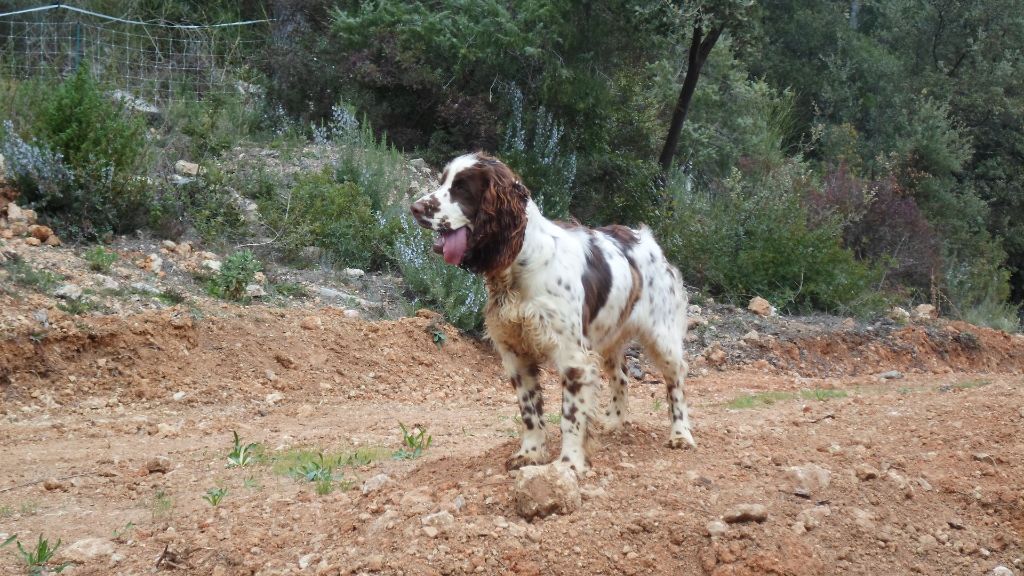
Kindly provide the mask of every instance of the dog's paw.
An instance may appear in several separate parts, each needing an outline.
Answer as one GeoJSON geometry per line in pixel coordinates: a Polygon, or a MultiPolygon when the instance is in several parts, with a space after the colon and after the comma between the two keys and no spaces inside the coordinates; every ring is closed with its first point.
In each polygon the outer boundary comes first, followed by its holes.
{"type": "Polygon", "coordinates": [[[674,431],[668,441],[668,446],[673,449],[696,448],[696,443],[690,431],[685,429],[680,431],[674,431]]]}
{"type": "Polygon", "coordinates": [[[510,471],[519,469],[525,466],[538,465],[546,464],[544,456],[547,451],[537,451],[526,453],[518,452],[507,459],[505,463],[506,470],[510,471]]]}

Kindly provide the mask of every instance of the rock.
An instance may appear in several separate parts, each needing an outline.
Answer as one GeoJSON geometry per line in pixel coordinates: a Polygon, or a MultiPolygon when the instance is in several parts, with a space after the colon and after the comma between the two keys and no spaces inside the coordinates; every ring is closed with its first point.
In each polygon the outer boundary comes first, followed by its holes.
{"type": "Polygon", "coordinates": [[[914,308],[913,317],[916,319],[932,319],[938,317],[938,313],[934,305],[928,304],[920,304],[914,308]]]}
{"type": "Polygon", "coordinates": [[[177,249],[177,245],[174,241],[170,240],[163,240],[161,244],[162,248],[174,253],[177,249]]]}
{"type": "Polygon", "coordinates": [[[318,554],[314,553],[310,553],[300,557],[298,561],[298,565],[301,570],[304,570],[321,558],[318,554]]]}
{"type": "Polygon", "coordinates": [[[265,285],[267,280],[265,275],[262,271],[258,271],[254,274],[253,278],[253,282],[261,285],[265,285]]]}
{"type": "Polygon", "coordinates": [[[158,456],[147,461],[145,468],[147,472],[151,474],[156,473],[167,473],[171,468],[171,460],[165,456],[158,456]]]}
{"type": "Polygon", "coordinates": [[[764,522],[768,516],[768,512],[765,506],[761,504],[739,504],[727,511],[722,518],[725,522],[731,524],[749,522],[764,522]]]}
{"type": "Polygon", "coordinates": [[[325,287],[317,287],[317,292],[321,298],[333,300],[342,300],[351,301],[358,299],[354,296],[344,292],[325,287]]]}
{"type": "Polygon", "coordinates": [[[343,272],[347,277],[355,279],[361,278],[365,275],[365,271],[357,268],[346,268],[343,272]]]}
{"type": "Polygon", "coordinates": [[[773,316],[777,310],[766,300],[760,296],[756,296],[750,300],[747,309],[761,316],[766,317],[773,316]]]}
{"type": "Polygon", "coordinates": [[[149,255],[146,261],[145,268],[155,274],[159,274],[162,269],[163,259],[158,255],[154,253],[149,255]]]}
{"type": "Polygon", "coordinates": [[[32,237],[28,237],[30,238],[26,238],[24,242],[28,245],[33,247],[37,247],[42,245],[42,243],[38,238],[32,237]]]}
{"type": "Polygon", "coordinates": [[[911,316],[909,311],[901,307],[895,306],[889,311],[888,317],[896,322],[900,324],[904,324],[909,321],[911,316]]]}
{"type": "Polygon", "coordinates": [[[440,532],[438,528],[431,526],[426,526],[421,529],[425,535],[430,538],[434,538],[438,536],[440,532]]]}
{"type": "Polygon", "coordinates": [[[809,531],[818,527],[823,519],[831,515],[831,510],[829,506],[825,505],[820,505],[802,510],[798,515],[797,520],[797,524],[801,526],[803,530],[809,531]]]}
{"type": "Polygon", "coordinates": [[[43,243],[47,246],[54,247],[58,247],[62,245],[61,241],[57,235],[53,234],[48,237],[43,243]]]}
{"type": "Polygon", "coordinates": [[[744,335],[740,338],[745,342],[757,342],[760,338],[759,333],[755,330],[751,330],[744,335]]]}
{"type": "Polygon", "coordinates": [[[18,222],[28,224],[28,219],[24,209],[22,209],[14,203],[12,202],[7,204],[7,220],[12,223],[18,222]]]}
{"type": "Polygon", "coordinates": [[[454,517],[449,511],[441,511],[423,516],[420,522],[425,526],[432,526],[441,529],[445,529],[453,525],[455,521],[454,517]]]}
{"type": "Polygon", "coordinates": [[[220,272],[222,264],[219,260],[207,259],[201,261],[201,266],[204,268],[214,272],[220,272]]]}
{"type": "Polygon", "coordinates": [[[174,167],[175,173],[182,176],[191,177],[198,176],[200,168],[198,164],[184,160],[180,160],[175,163],[174,167]]]}
{"type": "Polygon", "coordinates": [[[48,491],[61,490],[66,490],[67,486],[63,483],[59,481],[55,478],[51,478],[44,481],[43,484],[44,489],[48,491]]]}
{"type": "Polygon", "coordinates": [[[704,318],[699,316],[687,316],[687,329],[692,330],[698,327],[707,325],[708,321],[704,318]]]}
{"type": "Polygon", "coordinates": [[[392,482],[389,476],[383,474],[378,474],[364,481],[361,490],[364,495],[369,494],[378,490],[392,482]]]}
{"type": "Polygon", "coordinates": [[[53,233],[52,229],[46,226],[40,225],[31,225],[28,229],[29,233],[32,237],[36,238],[41,242],[45,242],[53,233]]]}
{"type": "Polygon", "coordinates": [[[862,463],[855,466],[855,474],[858,479],[862,481],[866,481],[878,478],[879,474],[879,471],[873,467],[867,464],[862,463]]]}
{"type": "Polygon", "coordinates": [[[421,158],[416,158],[409,161],[409,166],[419,171],[426,170],[428,166],[425,160],[421,158]]]}
{"type": "Polygon", "coordinates": [[[187,395],[185,391],[179,391],[172,395],[172,399],[179,402],[183,400],[187,395]]]}
{"type": "Polygon", "coordinates": [[[570,514],[581,506],[581,496],[575,471],[563,463],[557,462],[548,465],[523,467],[520,471],[513,490],[513,501],[518,514],[528,520],[556,513],[563,515],[570,514]]]}
{"type": "Polygon", "coordinates": [[[63,559],[70,562],[81,563],[88,563],[103,557],[111,556],[115,551],[115,545],[111,540],[103,538],[87,538],[75,542],[62,550],[60,554],[63,559]]]}
{"type": "Polygon", "coordinates": [[[694,304],[690,304],[687,309],[688,310],[688,314],[693,315],[699,315],[703,312],[701,306],[694,304]]]}
{"type": "Polygon", "coordinates": [[[714,520],[707,523],[706,530],[710,537],[716,538],[721,536],[728,532],[728,526],[726,523],[719,520],[714,520]]]}
{"type": "Polygon", "coordinates": [[[134,291],[147,294],[154,295],[161,293],[160,289],[150,284],[143,282],[135,282],[130,284],[130,288],[134,291]]]}
{"type": "Polygon", "coordinates": [[[705,358],[709,365],[716,366],[720,366],[725,363],[727,359],[727,355],[723,349],[717,345],[713,345],[707,349],[704,353],[705,358]]]}
{"type": "Polygon", "coordinates": [[[892,370],[879,374],[879,378],[884,379],[900,379],[904,378],[904,374],[897,370],[892,370]]]}
{"type": "Polygon", "coordinates": [[[343,316],[347,318],[360,318],[360,311],[353,309],[345,309],[343,312],[343,316]]]}
{"type": "Polygon", "coordinates": [[[815,493],[827,489],[830,484],[831,474],[829,470],[814,464],[809,463],[801,466],[788,467],[785,472],[787,478],[791,483],[791,492],[802,497],[809,498],[815,493]]]}
{"type": "Polygon", "coordinates": [[[877,530],[877,527],[874,520],[874,516],[871,512],[857,508],[851,508],[850,512],[855,524],[869,534],[875,534],[877,530]]]}
{"type": "Polygon", "coordinates": [[[58,287],[54,294],[56,297],[67,300],[77,300],[81,298],[83,294],[82,288],[78,285],[69,283],[58,287]]]}
{"type": "Polygon", "coordinates": [[[989,572],[989,576],[1015,576],[1014,572],[1010,568],[1000,565],[995,567],[989,572]]]}
{"type": "Polygon", "coordinates": [[[246,295],[251,298],[262,298],[267,296],[265,289],[259,284],[251,283],[246,285],[246,295]]]}
{"type": "Polygon", "coordinates": [[[45,327],[49,324],[49,316],[47,310],[43,309],[40,309],[33,311],[32,316],[34,320],[45,327]]]}
{"type": "Polygon", "coordinates": [[[300,324],[301,328],[308,330],[319,330],[323,328],[322,322],[320,318],[316,316],[307,316],[302,319],[300,324]]]}
{"type": "Polygon", "coordinates": [[[192,254],[193,248],[189,242],[185,242],[181,243],[178,243],[175,250],[178,254],[186,257],[192,254]]]}
{"type": "Polygon", "coordinates": [[[284,398],[283,394],[275,392],[268,394],[265,398],[265,402],[269,405],[273,406],[284,398]]]}
{"type": "Polygon", "coordinates": [[[116,90],[111,93],[111,97],[122,104],[126,108],[134,111],[152,115],[159,115],[161,111],[158,107],[128,92],[121,90],[116,90]]]}

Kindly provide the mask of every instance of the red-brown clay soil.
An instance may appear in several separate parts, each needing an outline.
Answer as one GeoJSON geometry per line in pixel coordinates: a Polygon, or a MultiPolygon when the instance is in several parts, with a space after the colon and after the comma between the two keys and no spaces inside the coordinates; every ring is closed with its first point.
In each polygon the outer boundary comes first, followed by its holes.
{"type": "MultiPolygon", "coordinates": [[[[753,347],[753,361],[688,379],[698,449],[679,451],[665,447],[668,422],[657,377],[631,383],[632,423],[621,433],[599,435],[591,473],[581,480],[584,502],[577,513],[526,522],[517,517],[510,497],[515,478],[502,465],[518,443],[515,401],[490,348],[445,327],[441,348],[434,344],[436,327],[428,316],[379,323],[346,318],[338,311],[226,306],[203,318],[183,307],[110,317],[52,317],[46,335],[22,330],[0,342],[0,541],[10,534],[32,544],[40,534],[67,547],[86,538],[104,538],[112,548],[64,572],[79,575],[138,574],[670,574],[674,575],[987,574],[998,565],[1024,575],[1024,338],[959,324],[916,325],[877,335],[847,333],[772,340],[753,347]],[[336,452],[362,446],[391,452],[400,447],[399,422],[427,427],[434,444],[417,460],[394,460],[387,455],[369,464],[343,468],[353,488],[318,496],[313,484],[278,474],[271,464],[226,468],[233,430],[275,455],[299,446],[336,452]],[[831,472],[829,486],[796,496],[786,469],[813,463],[831,472]],[[707,526],[740,503],[766,506],[766,521],[729,524],[724,533],[710,537],[707,526]],[[446,509],[454,520],[425,531],[422,517],[446,509]],[[360,489],[363,480],[385,473],[392,480],[366,496],[360,489]],[[216,508],[201,497],[217,485],[228,491],[216,508]],[[877,373],[897,368],[907,377],[881,381],[877,373]]],[[[19,574],[25,571],[13,545],[0,550],[0,574],[19,574]]],[[[556,406],[557,381],[545,373],[546,406],[556,406]]],[[[558,444],[557,426],[549,426],[552,451],[558,444]]]]}

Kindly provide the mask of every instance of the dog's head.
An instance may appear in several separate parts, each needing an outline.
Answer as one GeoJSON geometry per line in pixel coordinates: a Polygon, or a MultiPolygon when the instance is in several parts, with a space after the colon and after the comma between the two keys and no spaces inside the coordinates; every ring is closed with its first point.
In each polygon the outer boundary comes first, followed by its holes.
{"type": "Polygon", "coordinates": [[[522,246],[526,225],[526,207],[531,193],[522,184],[516,174],[500,161],[483,153],[475,153],[461,156],[451,161],[444,170],[439,188],[415,201],[410,208],[417,224],[440,233],[434,244],[434,251],[443,255],[446,262],[479,273],[499,271],[511,265],[522,246]]]}

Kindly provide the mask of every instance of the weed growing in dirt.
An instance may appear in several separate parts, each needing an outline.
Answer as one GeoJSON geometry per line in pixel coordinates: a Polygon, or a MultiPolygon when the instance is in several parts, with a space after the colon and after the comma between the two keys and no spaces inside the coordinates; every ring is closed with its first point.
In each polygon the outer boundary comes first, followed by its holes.
{"type": "Polygon", "coordinates": [[[338,457],[325,457],[322,452],[318,452],[316,459],[297,464],[289,470],[289,475],[295,478],[315,483],[315,490],[318,495],[325,495],[330,493],[334,490],[336,481],[343,491],[348,490],[353,485],[353,481],[344,478],[344,473],[336,470],[340,463],[338,457]]]}
{"type": "Polygon", "coordinates": [[[655,399],[653,403],[653,407],[652,407],[654,412],[659,412],[661,411],[663,407],[663,403],[661,399],[655,399]]]}
{"type": "Polygon", "coordinates": [[[40,534],[35,548],[26,550],[16,534],[11,536],[1,544],[0,549],[14,542],[26,566],[28,574],[32,576],[41,576],[46,574],[59,573],[72,564],[66,563],[55,566],[48,566],[62,542],[59,538],[55,544],[51,546],[48,540],[40,534]]]}
{"type": "Polygon", "coordinates": [[[794,393],[780,392],[764,392],[760,393],[741,396],[728,403],[727,407],[735,410],[757,408],[774,404],[779,401],[795,399],[798,396],[794,393]]]}
{"type": "Polygon", "coordinates": [[[172,288],[166,289],[153,296],[153,298],[166,305],[171,306],[179,304],[185,301],[186,295],[182,292],[172,288]]]}
{"type": "Polygon", "coordinates": [[[92,300],[83,297],[78,299],[59,302],[56,306],[61,310],[72,315],[79,316],[86,315],[94,311],[103,310],[107,308],[92,300]]]}
{"type": "Polygon", "coordinates": [[[114,540],[121,542],[128,540],[135,527],[135,523],[128,521],[122,528],[114,529],[112,535],[114,540]]]}
{"type": "Polygon", "coordinates": [[[392,457],[401,460],[418,458],[428,449],[432,442],[432,436],[427,434],[426,428],[416,425],[410,431],[403,423],[399,423],[403,437],[402,442],[403,446],[392,457]]]}
{"type": "Polygon", "coordinates": [[[823,401],[831,399],[845,398],[849,395],[846,391],[833,389],[815,389],[811,390],[802,390],[800,393],[801,398],[809,400],[814,400],[823,401]]]}
{"type": "Polygon", "coordinates": [[[163,490],[159,490],[155,493],[152,508],[152,516],[153,520],[163,519],[169,517],[173,508],[173,500],[163,490]]]}
{"type": "Polygon", "coordinates": [[[38,512],[40,506],[37,502],[32,500],[27,501],[23,502],[19,505],[19,513],[25,516],[29,516],[34,515],[38,512]]]}
{"type": "Polygon", "coordinates": [[[245,467],[256,463],[260,460],[263,450],[261,444],[255,442],[243,445],[236,431],[232,431],[233,437],[233,446],[227,457],[228,459],[227,467],[245,467]]]}
{"type": "Polygon", "coordinates": [[[235,301],[244,301],[246,297],[246,286],[252,282],[256,273],[263,267],[250,251],[242,250],[232,254],[224,260],[220,272],[209,281],[207,289],[211,295],[224,299],[235,301]]]}
{"type": "Polygon", "coordinates": [[[16,285],[42,292],[48,292],[54,289],[62,279],[60,275],[44,270],[36,269],[26,262],[11,260],[3,266],[9,274],[12,282],[16,285]]]}
{"type": "Polygon", "coordinates": [[[14,512],[13,508],[8,505],[0,506],[0,519],[5,519],[13,516],[14,512]]]}
{"type": "Polygon", "coordinates": [[[258,490],[262,489],[261,483],[257,480],[255,476],[248,476],[243,481],[243,486],[248,489],[254,490],[258,490]]]}
{"type": "Polygon", "coordinates": [[[432,340],[440,351],[443,347],[443,346],[447,339],[447,337],[442,330],[438,327],[434,327],[430,332],[432,336],[432,340]]]}
{"type": "Polygon", "coordinates": [[[545,420],[549,423],[553,425],[560,425],[562,414],[559,412],[550,412],[545,415],[545,420]]]}
{"type": "Polygon", "coordinates": [[[939,392],[947,392],[957,390],[963,390],[985,386],[991,384],[991,380],[981,379],[972,379],[954,383],[952,384],[940,386],[938,389],[939,392]]]}
{"type": "Polygon", "coordinates": [[[284,282],[271,284],[271,291],[276,295],[287,298],[308,298],[310,295],[307,289],[304,285],[298,283],[284,282]]]}
{"type": "Polygon", "coordinates": [[[203,497],[211,506],[215,507],[219,505],[228,492],[228,489],[223,487],[209,488],[203,497]]]}
{"type": "Polygon", "coordinates": [[[84,256],[89,265],[89,269],[98,272],[105,273],[109,273],[113,264],[117,261],[118,257],[115,252],[107,250],[98,245],[84,253],[84,256]]]}

